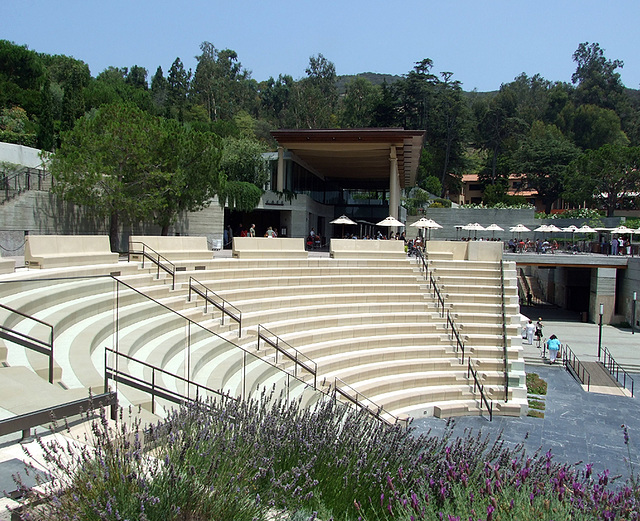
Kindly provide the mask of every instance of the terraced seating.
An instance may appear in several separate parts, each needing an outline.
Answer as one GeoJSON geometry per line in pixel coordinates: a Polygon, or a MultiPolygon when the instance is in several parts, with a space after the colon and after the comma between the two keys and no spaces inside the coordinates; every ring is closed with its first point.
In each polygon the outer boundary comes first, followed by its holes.
{"type": "MultiPolygon", "coordinates": [[[[482,259],[473,261],[456,258],[444,260],[432,258],[429,252],[429,267],[440,290],[444,296],[448,309],[464,339],[466,352],[476,361],[489,396],[496,399],[504,396],[504,366],[504,345],[502,321],[502,290],[499,260],[482,259]]],[[[511,400],[521,406],[520,412],[526,408],[526,402],[522,351],[519,340],[519,313],[516,272],[514,263],[504,263],[504,280],[506,343],[506,351],[509,362],[508,373],[511,400]]],[[[503,413],[514,414],[514,408],[502,408],[503,413]]]]}
{"type": "MultiPolygon", "coordinates": [[[[295,356],[294,348],[318,364],[317,384],[331,384],[336,376],[393,414],[449,414],[465,409],[469,415],[478,411],[479,396],[473,392],[447,329],[416,265],[404,256],[392,259],[270,259],[268,265],[259,259],[217,259],[194,263],[178,274],[176,287],[133,262],[118,278],[138,291],[111,280],[57,281],[43,290],[44,280],[34,289],[23,283],[15,293],[0,284],[0,299],[7,299],[26,312],[48,319],[56,329],[56,362],[60,365],[62,382],[68,387],[102,386],[105,346],[203,385],[242,397],[266,386],[312,401],[322,396],[308,387],[314,376],[301,370],[289,359],[257,343],[258,325],[273,331],[288,346],[283,348],[295,356]],[[242,311],[242,336],[234,324],[221,325],[220,312],[210,306],[205,314],[203,298],[189,292],[189,277],[194,277],[242,311]]],[[[494,400],[500,400],[500,390],[504,391],[504,377],[501,322],[495,321],[495,309],[501,309],[501,299],[495,297],[496,280],[491,274],[494,262],[480,261],[470,264],[449,260],[441,267],[430,261],[434,274],[445,289],[447,307],[456,319],[482,379],[494,400]],[[479,277],[478,284],[456,284],[462,271],[479,277]],[[466,303],[472,289],[480,300],[471,304],[466,303]]],[[[151,367],[124,359],[119,366],[136,377],[151,379],[151,367]]],[[[185,384],[180,379],[155,371],[155,383],[182,393],[185,384]]],[[[150,407],[150,396],[121,386],[123,401],[150,407]]],[[[7,359],[35,365],[35,354],[17,355],[11,345],[7,359]]],[[[517,365],[519,351],[509,344],[510,363],[517,365]]],[[[517,300],[508,304],[510,312],[517,312],[517,300]]]]}

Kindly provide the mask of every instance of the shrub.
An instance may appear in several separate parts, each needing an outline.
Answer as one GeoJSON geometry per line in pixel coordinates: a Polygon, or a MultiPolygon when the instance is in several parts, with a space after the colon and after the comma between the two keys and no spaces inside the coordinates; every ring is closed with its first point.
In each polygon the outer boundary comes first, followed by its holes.
{"type": "Polygon", "coordinates": [[[298,403],[288,403],[264,392],[260,399],[248,401],[224,400],[188,404],[170,413],[166,421],[155,426],[146,434],[144,446],[134,434],[140,428],[136,423],[131,430],[121,418],[113,430],[103,415],[92,426],[92,447],[59,441],[40,443],[54,479],[44,487],[49,501],[22,514],[24,519],[77,520],[172,520],[326,519],[401,520],[432,519],[493,521],[511,519],[630,519],[638,510],[638,491],[633,480],[619,490],[611,490],[607,471],[594,479],[590,464],[583,469],[553,462],[552,453],[527,455],[521,444],[508,449],[499,437],[491,444],[488,438],[468,431],[463,437],[452,437],[453,423],[449,422],[443,436],[414,435],[411,429],[384,426],[369,415],[325,399],[311,409],[301,409],[298,403]]]}

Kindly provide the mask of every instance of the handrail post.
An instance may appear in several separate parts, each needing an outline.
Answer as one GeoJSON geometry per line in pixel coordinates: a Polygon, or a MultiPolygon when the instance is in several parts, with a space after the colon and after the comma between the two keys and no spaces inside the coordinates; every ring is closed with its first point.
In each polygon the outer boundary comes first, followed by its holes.
{"type": "Polygon", "coordinates": [[[151,403],[151,410],[152,414],[155,414],[155,367],[153,367],[152,370],[152,382],[151,403]]]}

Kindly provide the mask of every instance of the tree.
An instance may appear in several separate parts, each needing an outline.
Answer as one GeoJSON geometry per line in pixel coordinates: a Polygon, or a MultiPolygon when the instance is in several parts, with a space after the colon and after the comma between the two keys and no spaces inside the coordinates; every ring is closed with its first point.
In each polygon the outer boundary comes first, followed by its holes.
{"type": "Polygon", "coordinates": [[[438,152],[435,156],[439,159],[437,167],[440,172],[440,181],[442,188],[440,196],[444,196],[447,177],[453,167],[461,166],[464,153],[463,142],[465,137],[466,111],[466,105],[462,97],[462,89],[459,81],[450,81],[452,73],[448,72],[441,73],[442,79],[435,84],[435,94],[433,102],[434,107],[430,114],[431,123],[427,138],[428,146],[438,152]]]}
{"type": "Polygon", "coordinates": [[[187,102],[188,93],[190,88],[191,76],[191,70],[185,71],[184,67],[179,57],[173,63],[169,71],[168,80],[168,102],[169,106],[168,115],[175,118],[179,121],[183,121],[187,102]]]}
{"type": "Polygon", "coordinates": [[[198,61],[192,86],[195,100],[204,107],[210,120],[229,119],[242,109],[247,97],[248,82],[251,74],[241,64],[235,51],[228,49],[218,50],[212,43],[204,41],[200,46],[202,54],[196,57],[198,61]]]}
{"type": "Polygon", "coordinates": [[[573,55],[573,59],[577,64],[576,72],[571,76],[572,83],[577,85],[575,96],[578,104],[589,104],[617,111],[619,103],[624,99],[624,86],[621,81],[620,75],[616,70],[623,67],[624,63],[620,60],[607,60],[598,43],[585,42],[580,44],[573,55]]]}
{"type": "Polygon", "coordinates": [[[220,169],[226,177],[226,183],[219,196],[219,202],[222,207],[226,202],[231,209],[243,211],[251,211],[257,206],[262,195],[264,186],[268,179],[269,174],[268,165],[262,155],[263,151],[261,144],[246,138],[225,138],[220,165],[220,169]]]}
{"type": "Polygon", "coordinates": [[[296,85],[294,98],[296,115],[299,127],[312,128],[330,128],[335,126],[335,117],[338,99],[335,65],[321,54],[309,57],[309,65],[306,70],[307,77],[299,81],[296,85]]]}
{"type": "Polygon", "coordinates": [[[599,107],[595,105],[581,105],[575,111],[572,116],[572,125],[573,135],[575,143],[583,149],[597,149],[606,144],[619,145],[628,145],[628,140],[621,129],[620,117],[612,110],[599,107]]]}
{"type": "Polygon", "coordinates": [[[398,109],[397,106],[397,101],[392,88],[387,83],[385,78],[382,84],[376,101],[374,102],[371,126],[376,127],[392,127],[396,125],[398,109]]]}
{"type": "Polygon", "coordinates": [[[546,125],[540,121],[536,121],[533,125],[528,135],[523,141],[520,147],[514,155],[512,170],[526,175],[527,182],[529,187],[536,189],[544,204],[546,213],[550,213],[553,202],[557,200],[563,191],[562,176],[566,167],[580,155],[580,150],[553,125],[546,125]]]}
{"type": "Polygon", "coordinates": [[[154,212],[156,223],[161,225],[161,235],[167,235],[169,226],[175,222],[179,213],[185,211],[198,211],[209,205],[213,197],[222,191],[225,181],[219,167],[222,151],[222,140],[214,133],[197,132],[187,128],[175,120],[163,120],[164,131],[162,153],[162,170],[170,175],[163,176],[164,186],[158,198],[158,205],[154,212]]]}
{"type": "Polygon", "coordinates": [[[159,66],[151,80],[151,93],[153,105],[155,109],[155,113],[158,115],[166,115],[168,96],[168,80],[164,77],[162,68],[159,66]]]}
{"type": "Polygon", "coordinates": [[[375,87],[368,79],[360,77],[356,77],[346,85],[346,91],[342,100],[341,123],[341,127],[350,128],[361,128],[371,125],[373,108],[376,101],[376,95],[375,87]]]}
{"type": "Polygon", "coordinates": [[[623,204],[626,198],[636,198],[636,194],[640,189],[640,147],[626,147],[618,145],[606,145],[596,150],[588,150],[570,164],[564,174],[564,182],[565,190],[563,195],[566,199],[577,203],[586,202],[593,204],[601,204],[606,208],[607,216],[613,216],[615,209],[623,204]]]}
{"type": "Polygon", "coordinates": [[[59,150],[52,157],[50,169],[56,181],[53,189],[68,201],[90,208],[98,216],[109,218],[109,232],[112,250],[117,251],[119,224],[126,222],[154,219],[165,229],[179,211],[197,208],[207,202],[223,182],[218,174],[217,161],[220,153],[218,143],[213,136],[189,133],[176,122],[167,123],[131,105],[125,104],[114,104],[102,107],[93,114],[81,118],[71,131],[63,133],[59,150]]]}
{"type": "Polygon", "coordinates": [[[489,163],[488,172],[480,176],[490,184],[495,184],[499,177],[499,169],[500,157],[504,152],[514,148],[515,138],[523,133],[527,124],[517,116],[517,105],[515,95],[513,91],[503,86],[498,94],[483,108],[476,107],[476,116],[478,120],[477,137],[478,145],[489,154],[489,163]]]}

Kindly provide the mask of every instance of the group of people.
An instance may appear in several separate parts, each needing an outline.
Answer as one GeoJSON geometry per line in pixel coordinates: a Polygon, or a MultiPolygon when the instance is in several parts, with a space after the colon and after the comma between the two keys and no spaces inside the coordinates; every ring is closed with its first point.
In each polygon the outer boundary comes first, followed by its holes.
{"type": "MultiPolygon", "coordinates": [[[[534,336],[538,343],[538,348],[543,347],[541,346],[543,335],[543,326],[542,319],[540,316],[534,325],[533,322],[530,318],[523,329],[522,338],[526,340],[529,345],[533,345],[534,336]]],[[[549,352],[549,360],[551,364],[555,363],[561,346],[560,342],[556,335],[552,334],[546,342],[546,347],[549,352]]]]}
{"type": "Polygon", "coordinates": [[[554,240],[550,241],[537,239],[532,242],[528,237],[524,240],[521,239],[517,240],[512,238],[507,242],[508,249],[513,253],[532,252],[541,253],[545,253],[549,252],[552,253],[559,249],[558,241],[554,240]]]}

